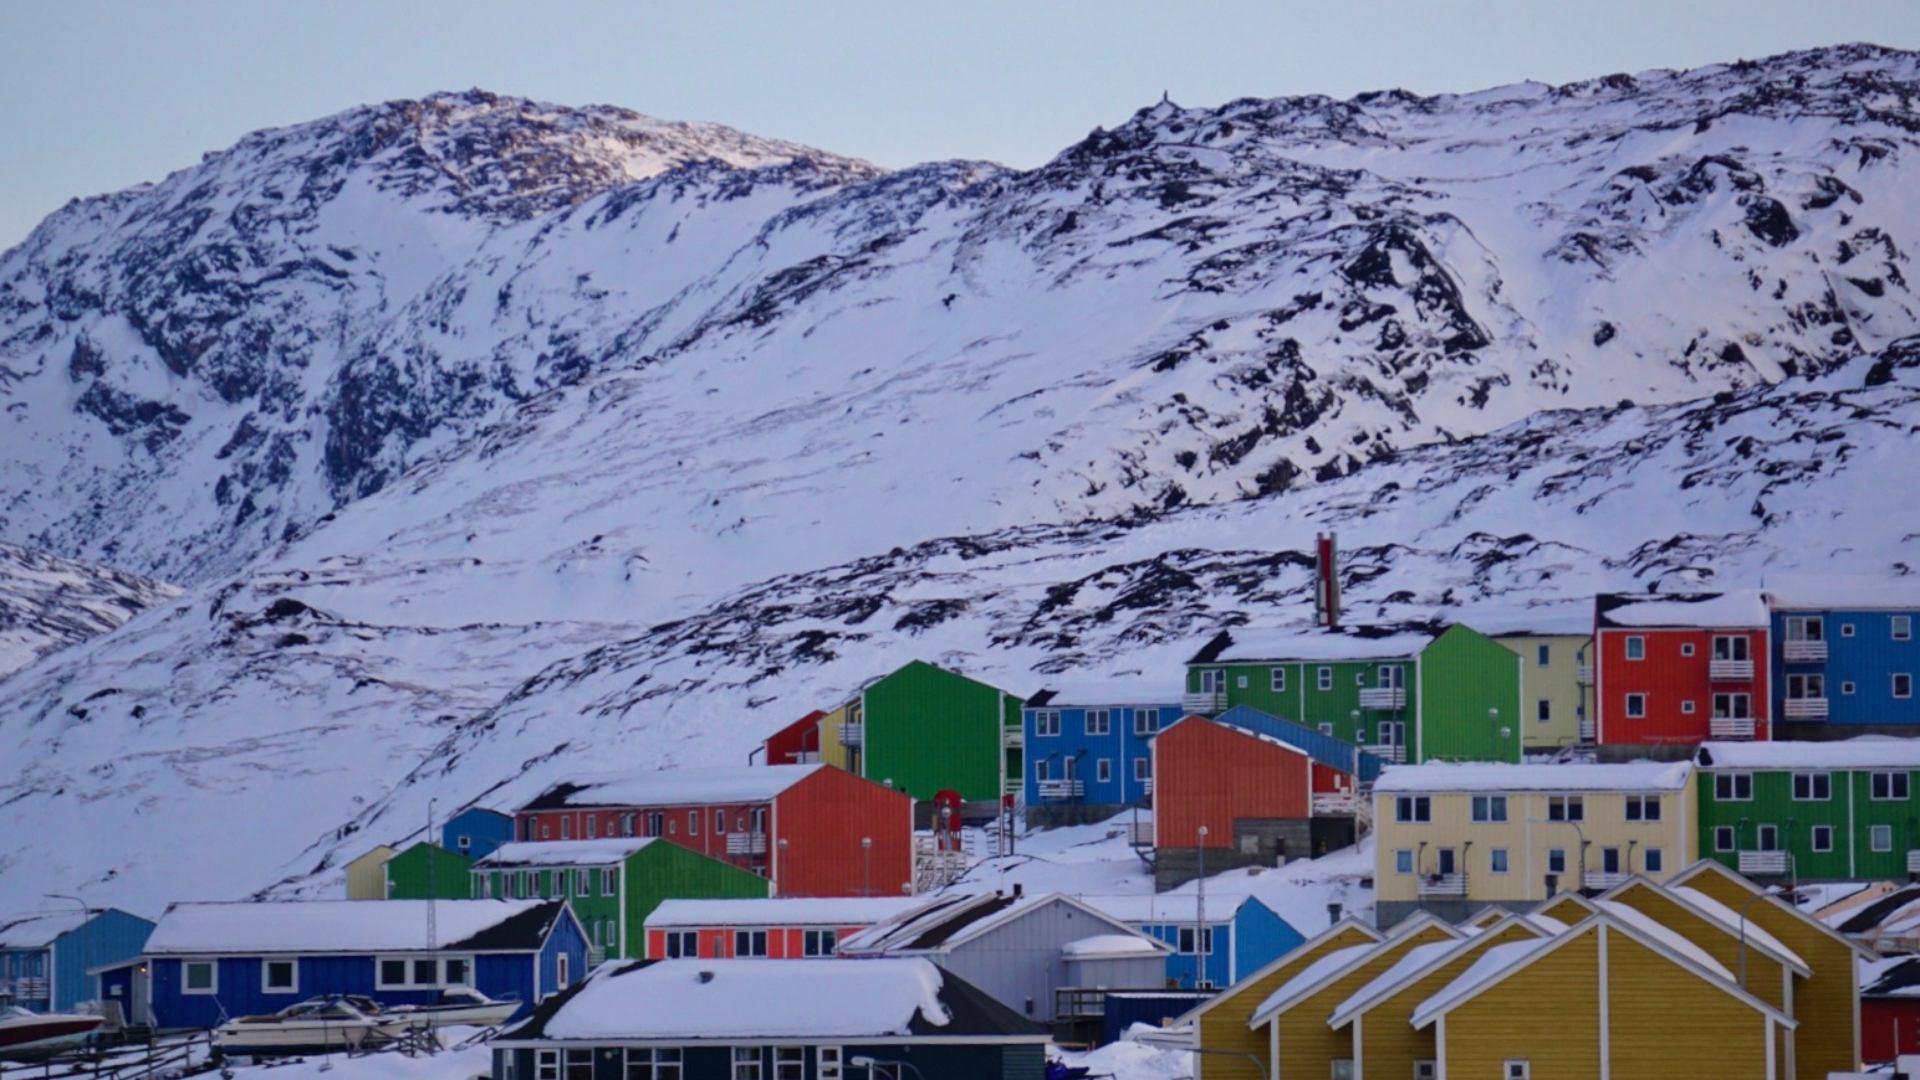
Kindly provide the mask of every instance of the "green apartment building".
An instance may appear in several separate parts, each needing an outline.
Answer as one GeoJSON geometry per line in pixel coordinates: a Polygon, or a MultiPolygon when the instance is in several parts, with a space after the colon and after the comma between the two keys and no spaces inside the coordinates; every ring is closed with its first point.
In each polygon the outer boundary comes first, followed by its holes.
{"type": "Polygon", "coordinates": [[[467,889],[472,864],[470,859],[460,853],[449,851],[436,844],[421,841],[391,857],[384,865],[386,899],[468,899],[467,889]]]}
{"type": "Polygon", "coordinates": [[[836,711],[839,746],[825,756],[828,761],[924,801],[943,789],[955,790],[968,802],[998,802],[1002,796],[1021,792],[1024,773],[1022,714],[1023,699],[1000,688],[921,661],[914,661],[866,686],[857,698],[836,711]]]}
{"type": "Polygon", "coordinates": [[[1699,828],[1702,853],[1749,877],[1809,880],[1871,878],[1901,880],[1920,869],[1920,804],[1914,773],[1920,770],[1920,740],[1867,736],[1835,742],[1705,742],[1694,756],[1699,770],[1699,828]]]}

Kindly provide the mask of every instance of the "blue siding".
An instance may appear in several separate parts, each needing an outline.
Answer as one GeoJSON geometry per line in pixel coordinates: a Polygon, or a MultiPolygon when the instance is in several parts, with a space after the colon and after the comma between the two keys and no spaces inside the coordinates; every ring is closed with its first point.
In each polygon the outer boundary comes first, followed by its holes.
{"type": "MultiPolygon", "coordinates": [[[[1208,924],[1213,928],[1211,950],[1204,958],[1178,952],[1180,929],[1192,929],[1193,923],[1176,921],[1130,924],[1152,937],[1175,947],[1166,957],[1166,977],[1181,989],[1195,989],[1199,978],[1209,979],[1215,988],[1225,988],[1255,972],[1268,963],[1301,944],[1306,937],[1258,899],[1248,897],[1228,921],[1216,921],[1210,908],[1208,924]]],[[[1219,909],[1223,914],[1235,901],[1223,897],[1219,909]]]]}
{"type": "Polygon", "coordinates": [[[514,822],[511,815],[479,807],[474,807],[463,811],[448,820],[442,830],[442,846],[444,850],[458,852],[475,861],[487,856],[502,844],[511,841],[514,835],[514,822]],[[464,837],[466,845],[460,844],[464,837]]]}
{"type": "Polygon", "coordinates": [[[1353,744],[1306,726],[1276,717],[1245,705],[1232,708],[1215,718],[1216,722],[1229,725],[1283,742],[1302,750],[1319,763],[1357,776],[1361,783],[1372,783],[1377,777],[1386,762],[1377,756],[1357,749],[1353,744]]]}
{"type": "Polygon", "coordinates": [[[1306,940],[1306,936],[1259,900],[1251,898],[1240,910],[1236,919],[1234,939],[1236,979],[1243,979],[1300,945],[1306,940]]]}
{"type": "Polygon", "coordinates": [[[1045,767],[1049,779],[1066,779],[1066,761],[1074,760],[1074,778],[1084,781],[1084,794],[1075,803],[1126,805],[1146,797],[1146,785],[1135,777],[1136,760],[1151,761],[1150,743],[1154,735],[1185,716],[1179,704],[1111,705],[1073,705],[1051,704],[1041,708],[1026,708],[1022,711],[1026,766],[1024,784],[1027,804],[1035,806],[1064,800],[1041,799],[1038,787],[1039,771],[1045,767]],[[1105,735],[1087,734],[1087,712],[1102,708],[1109,713],[1109,732],[1105,735]],[[1036,713],[1060,712],[1059,734],[1044,736],[1037,734],[1036,713]],[[1108,781],[1099,781],[1099,761],[1112,763],[1108,781]],[[1135,731],[1142,716],[1147,717],[1147,731],[1135,731]]]}
{"type": "Polygon", "coordinates": [[[0,983],[20,978],[50,979],[51,999],[19,999],[16,1003],[33,1011],[68,1011],[80,1002],[101,998],[98,978],[85,972],[138,957],[155,924],[118,909],[104,909],[93,915],[85,924],[56,938],[51,944],[40,948],[0,951],[0,983]]]}
{"type": "Polygon", "coordinates": [[[1208,919],[1212,932],[1211,951],[1204,957],[1178,952],[1179,930],[1193,928],[1192,922],[1135,924],[1138,929],[1152,937],[1175,947],[1175,951],[1166,954],[1166,978],[1181,989],[1194,989],[1199,977],[1211,980],[1215,987],[1225,987],[1231,983],[1230,975],[1234,930],[1232,922],[1218,922],[1208,919]]]}
{"type": "Polygon", "coordinates": [[[588,975],[586,966],[588,942],[579,923],[568,905],[539,956],[540,983],[537,996],[522,997],[525,1002],[537,1002],[539,995],[549,995],[559,991],[559,957],[567,957],[568,986],[576,985],[588,975]]]}
{"type": "Polygon", "coordinates": [[[1794,609],[1772,613],[1773,717],[1791,722],[1783,713],[1788,674],[1822,674],[1825,678],[1825,693],[1830,707],[1826,723],[1838,725],[1920,725],[1920,695],[1902,699],[1893,697],[1892,676],[1898,672],[1920,677],[1920,611],[1871,611],[1828,609],[1794,609]],[[1787,617],[1820,616],[1829,657],[1822,663],[1786,663],[1782,658],[1787,617]],[[1909,640],[1895,640],[1891,634],[1894,616],[1907,616],[1911,630],[1909,640]],[[1845,635],[1846,626],[1852,626],[1852,636],[1845,635]]]}

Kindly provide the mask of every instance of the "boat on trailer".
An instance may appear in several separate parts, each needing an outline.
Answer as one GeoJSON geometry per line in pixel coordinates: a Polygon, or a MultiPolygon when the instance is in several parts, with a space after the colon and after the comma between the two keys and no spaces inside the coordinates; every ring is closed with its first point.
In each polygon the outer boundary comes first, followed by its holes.
{"type": "Polygon", "coordinates": [[[442,1027],[460,1025],[492,1027],[505,1023],[519,1010],[521,1003],[517,995],[495,999],[471,987],[451,987],[442,991],[437,1000],[431,1004],[419,1006],[404,1005],[391,1007],[389,1015],[400,1018],[411,1026],[442,1027]]]}
{"type": "Polygon", "coordinates": [[[395,1039],[411,1025],[407,1019],[384,1010],[375,1002],[359,996],[327,995],[303,1001],[273,1014],[241,1017],[221,1025],[214,1033],[214,1044],[225,1054],[237,1056],[270,1056],[370,1049],[395,1039]]]}
{"type": "Polygon", "coordinates": [[[105,1022],[105,1016],[70,1013],[36,1013],[12,1004],[0,1004],[0,1059],[16,1059],[46,1056],[83,1043],[105,1022]]]}

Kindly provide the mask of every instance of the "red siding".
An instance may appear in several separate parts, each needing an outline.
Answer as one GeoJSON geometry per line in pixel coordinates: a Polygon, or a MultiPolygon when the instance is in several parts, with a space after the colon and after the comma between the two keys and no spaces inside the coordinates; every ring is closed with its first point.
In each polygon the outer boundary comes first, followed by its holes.
{"type": "Polygon", "coordinates": [[[1317,794],[1322,793],[1353,793],[1355,789],[1354,780],[1351,774],[1318,762],[1312,762],[1312,792],[1317,794]]]}
{"type": "Polygon", "coordinates": [[[778,835],[789,846],[778,854],[779,872],[776,895],[787,897],[828,896],[899,896],[912,880],[912,801],[906,793],[829,767],[813,773],[777,797],[774,816],[778,835]],[[871,850],[862,849],[862,838],[871,838],[871,850]]]}
{"type": "Polygon", "coordinates": [[[1710,738],[1715,693],[1747,693],[1756,741],[1770,739],[1769,708],[1768,635],[1765,629],[1643,628],[1604,628],[1597,631],[1597,682],[1598,740],[1607,744],[1696,743],[1710,738]],[[1709,673],[1715,636],[1746,636],[1754,677],[1740,682],[1712,680],[1709,673]],[[1645,718],[1627,717],[1627,695],[1646,694],[1645,718]],[[1626,646],[1629,636],[1645,639],[1644,660],[1627,660],[1626,646]],[[1687,702],[1692,702],[1693,713],[1684,712],[1687,702]]]}
{"type": "Polygon", "coordinates": [[[815,710],[769,737],[765,742],[764,764],[771,765],[804,764],[803,754],[818,754],[821,749],[820,743],[819,722],[825,715],[823,711],[815,710]]]}
{"type": "Polygon", "coordinates": [[[1236,818],[1309,818],[1312,760],[1295,748],[1276,744],[1201,718],[1188,718],[1161,733],[1154,741],[1156,844],[1174,849],[1201,846],[1197,827],[1208,826],[1205,848],[1227,848],[1233,845],[1233,823],[1236,818]]]}
{"type": "MultiPolygon", "coordinates": [[[[588,839],[588,825],[591,820],[595,837],[626,835],[622,832],[624,815],[635,814],[634,836],[648,836],[648,814],[657,812],[663,815],[661,837],[678,845],[753,872],[767,874],[771,858],[767,855],[728,855],[727,835],[750,832],[753,809],[766,807],[769,833],[773,829],[771,803],[612,807],[524,812],[516,815],[516,837],[543,841],[588,839]],[[717,833],[714,828],[716,811],[725,813],[726,833],[717,833]],[[531,821],[535,833],[530,837],[526,828],[531,821]]],[[[765,848],[771,853],[776,838],[770,834],[765,848]]]]}
{"type": "Polygon", "coordinates": [[[1861,1045],[1864,1064],[1871,1065],[1892,1062],[1898,1054],[1920,1054],[1920,999],[1874,999],[1861,1000],[1861,1045]]]}

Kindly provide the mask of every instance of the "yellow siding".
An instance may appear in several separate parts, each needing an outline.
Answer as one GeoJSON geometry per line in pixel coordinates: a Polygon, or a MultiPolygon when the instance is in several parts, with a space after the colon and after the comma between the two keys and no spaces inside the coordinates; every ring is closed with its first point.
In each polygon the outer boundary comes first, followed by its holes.
{"type": "Polygon", "coordinates": [[[1586,690],[1578,682],[1579,651],[1591,645],[1590,635],[1501,636],[1495,640],[1521,657],[1521,695],[1523,747],[1528,750],[1558,749],[1579,739],[1578,709],[1585,702],[1588,716],[1593,716],[1591,703],[1584,700],[1586,690]],[[1537,718],[1537,702],[1543,699],[1550,703],[1550,722],[1542,723],[1537,718]],[[1537,664],[1537,652],[1540,645],[1548,645],[1550,664],[1543,668],[1537,664]]]}
{"type": "MultiPolygon", "coordinates": [[[[1800,1023],[1793,1035],[1796,1080],[1823,1080],[1829,1072],[1857,1071],[1855,1034],[1858,1012],[1858,998],[1854,975],[1853,948],[1830,936],[1806,918],[1763,900],[1748,907],[1748,918],[1773,935],[1802,958],[1813,973],[1810,979],[1795,979],[1791,1015],[1800,1023]]],[[[1686,884],[1738,910],[1754,895],[1751,886],[1710,868],[1687,879],[1686,884]]]]}
{"type": "Polygon", "coordinates": [[[1602,871],[1602,849],[1619,848],[1624,871],[1644,872],[1644,852],[1656,848],[1662,853],[1663,869],[1652,877],[1663,881],[1688,865],[1694,859],[1693,775],[1682,791],[1659,793],[1661,813],[1659,822],[1625,820],[1626,794],[1618,792],[1583,793],[1584,818],[1578,833],[1570,823],[1548,821],[1548,795],[1517,792],[1482,792],[1507,797],[1507,822],[1472,822],[1472,793],[1445,792],[1431,794],[1431,822],[1395,822],[1395,794],[1376,795],[1376,900],[1384,902],[1417,901],[1420,876],[1436,873],[1439,848],[1454,848],[1458,867],[1466,873],[1467,899],[1471,903],[1545,900],[1545,878],[1551,849],[1564,849],[1567,869],[1559,883],[1562,890],[1578,888],[1581,833],[1587,842],[1586,870],[1593,875],[1602,871]],[[1396,851],[1414,851],[1415,874],[1396,873],[1396,851]],[[1492,851],[1506,850],[1509,869],[1504,875],[1491,872],[1492,851]]]}
{"type": "Polygon", "coordinates": [[[1361,1080],[1402,1080],[1413,1077],[1415,1060],[1434,1058],[1433,1030],[1417,1031],[1411,1026],[1411,1017],[1420,1004],[1459,977],[1488,947],[1539,936],[1522,925],[1512,924],[1496,931],[1483,933],[1471,939],[1456,956],[1427,976],[1404,984],[1364,1014],[1360,1029],[1360,1052],[1361,1080]]]}
{"type": "Polygon", "coordinates": [[[822,762],[844,770],[849,769],[849,753],[840,740],[840,730],[846,719],[848,707],[846,703],[839,708],[827,713],[819,722],[819,742],[822,762]]]}
{"type": "Polygon", "coordinates": [[[1333,1030],[1327,1022],[1336,1007],[1399,960],[1414,946],[1451,939],[1439,926],[1429,925],[1394,938],[1359,965],[1354,966],[1320,990],[1297,1003],[1274,1019],[1279,1028],[1279,1065],[1277,1076],[1283,1080],[1318,1080],[1331,1075],[1332,1060],[1353,1057],[1350,1030],[1333,1030]]]}
{"type": "MultiPolygon", "coordinates": [[[[1649,916],[1701,948],[1731,972],[1739,972],[1741,950],[1737,930],[1698,916],[1645,882],[1636,882],[1609,897],[1649,916]]],[[[1750,948],[1746,952],[1748,992],[1784,1012],[1788,1012],[1784,979],[1787,967],[1750,948]]]]}
{"type": "Polygon", "coordinates": [[[1682,1074],[1690,1080],[1762,1080],[1767,1074],[1767,1020],[1762,1012],[1623,934],[1608,932],[1608,988],[1611,1073],[1613,1080],[1668,1080],[1682,1074]]]}
{"type": "Polygon", "coordinates": [[[1375,939],[1350,926],[1315,943],[1306,944],[1285,955],[1268,970],[1248,978],[1223,991],[1200,1017],[1196,1028],[1200,1046],[1210,1050],[1222,1050],[1230,1053],[1194,1055],[1195,1080],[1266,1080],[1252,1062],[1231,1055],[1241,1053],[1253,1054],[1262,1064],[1271,1060],[1267,1029],[1252,1030],[1247,1025],[1258,1005],[1308,964],[1331,951],[1372,943],[1375,939]]]}
{"type": "Polygon", "coordinates": [[[378,900],[387,898],[385,865],[397,853],[391,846],[380,845],[346,864],[347,890],[347,900],[378,900]]]}
{"type": "Polygon", "coordinates": [[[1532,909],[1532,913],[1550,917],[1569,926],[1575,925],[1593,913],[1592,909],[1577,892],[1568,891],[1559,893],[1553,898],[1545,901],[1532,909]]]}
{"type": "MultiPolygon", "coordinates": [[[[1444,1018],[1446,1073],[1449,1080],[1497,1080],[1504,1075],[1503,1062],[1510,1058],[1530,1059],[1535,1080],[1594,1080],[1599,1074],[1597,939],[1591,930],[1449,1012],[1444,1018]]],[[[1662,1080],[1678,1080],[1682,1074],[1670,1073],[1662,1080]]]]}

